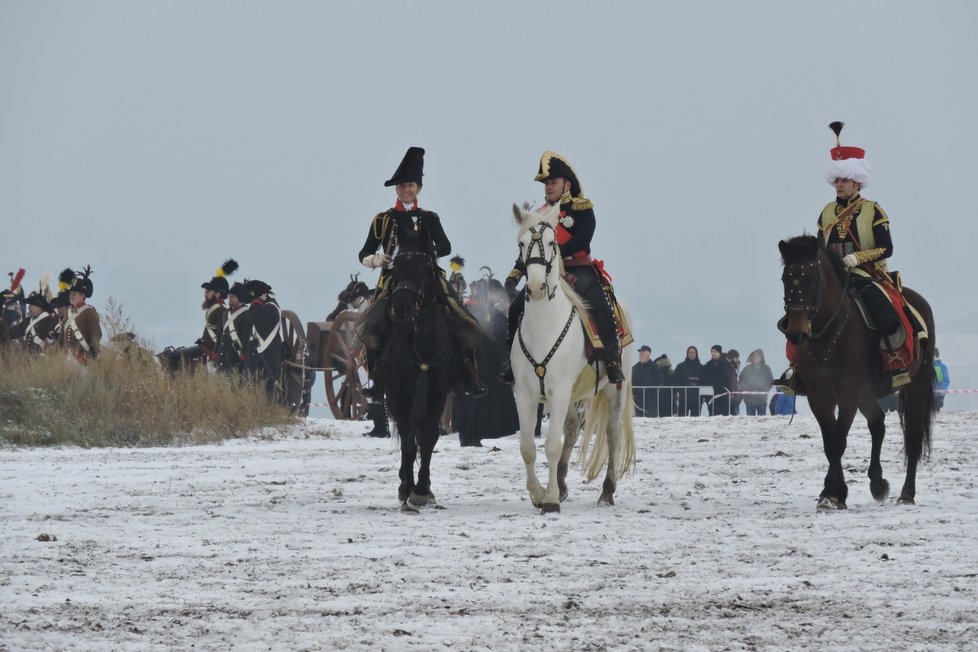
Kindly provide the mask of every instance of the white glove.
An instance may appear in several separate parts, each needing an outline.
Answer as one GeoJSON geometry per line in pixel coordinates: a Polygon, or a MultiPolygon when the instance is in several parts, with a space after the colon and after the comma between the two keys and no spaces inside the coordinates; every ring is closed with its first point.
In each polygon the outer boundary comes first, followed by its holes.
{"type": "Polygon", "coordinates": [[[851,269],[858,266],[858,258],[856,254],[852,253],[843,257],[842,260],[843,265],[848,269],[851,269]]]}
{"type": "Polygon", "coordinates": [[[392,258],[385,253],[379,253],[366,256],[360,261],[364,266],[372,269],[389,266],[392,258]]]}

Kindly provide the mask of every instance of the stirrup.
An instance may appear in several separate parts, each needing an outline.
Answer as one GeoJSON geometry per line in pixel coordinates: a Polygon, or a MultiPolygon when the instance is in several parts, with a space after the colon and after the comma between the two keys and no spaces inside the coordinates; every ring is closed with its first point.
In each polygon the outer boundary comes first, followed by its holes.
{"type": "Polygon", "coordinates": [[[911,378],[909,371],[901,369],[890,372],[891,386],[894,389],[910,384],[911,378]]]}
{"type": "Polygon", "coordinates": [[[625,377],[620,364],[616,362],[606,363],[606,371],[609,383],[614,384],[624,383],[625,377]]]}
{"type": "Polygon", "coordinates": [[[361,388],[360,395],[371,401],[376,401],[383,398],[384,394],[383,389],[377,381],[375,381],[372,386],[361,388]]]}
{"type": "Polygon", "coordinates": [[[486,385],[480,381],[476,380],[477,381],[470,381],[465,383],[465,393],[475,398],[480,398],[484,396],[488,393],[488,389],[486,385]]]}
{"type": "Polygon", "coordinates": [[[515,377],[512,368],[511,362],[507,359],[502,362],[500,372],[498,375],[498,379],[501,383],[509,385],[515,384],[515,377]]]}

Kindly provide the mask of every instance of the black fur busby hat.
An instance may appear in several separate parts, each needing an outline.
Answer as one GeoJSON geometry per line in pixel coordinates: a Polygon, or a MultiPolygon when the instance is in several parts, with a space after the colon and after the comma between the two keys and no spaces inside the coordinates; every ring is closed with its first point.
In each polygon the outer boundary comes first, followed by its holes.
{"type": "Polygon", "coordinates": [[[228,296],[234,296],[238,298],[241,303],[248,303],[252,297],[245,284],[240,282],[235,282],[229,289],[228,296]]]}
{"type": "Polygon", "coordinates": [[[535,181],[544,182],[552,178],[563,178],[571,183],[571,188],[570,192],[573,197],[583,197],[583,190],[581,185],[574,170],[568,160],[555,151],[545,151],[541,157],[537,174],[534,178],[535,181]]]}
{"type": "Polygon", "coordinates": [[[370,289],[367,284],[359,280],[359,273],[350,276],[350,283],[338,294],[337,301],[345,303],[351,303],[356,299],[361,297],[366,298],[370,296],[370,289]]]}
{"type": "Polygon", "coordinates": [[[79,292],[85,295],[86,298],[91,298],[93,293],[93,284],[90,278],[92,271],[91,266],[86,266],[81,272],[77,272],[74,282],[70,288],[70,292],[79,292]]]}
{"type": "Polygon", "coordinates": [[[233,259],[228,259],[216,270],[215,275],[210,281],[201,284],[201,288],[221,293],[223,296],[227,296],[229,291],[229,283],[227,278],[235,272],[239,266],[237,262],[233,259]]]}
{"type": "Polygon", "coordinates": [[[53,309],[51,304],[43,294],[37,291],[33,291],[26,299],[25,304],[37,306],[46,312],[52,312],[53,309]]]}
{"type": "Polygon", "coordinates": [[[423,169],[425,149],[419,147],[409,147],[400,164],[391,178],[384,183],[385,187],[394,186],[401,183],[415,182],[420,186],[422,185],[423,169]]]}
{"type": "Polygon", "coordinates": [[[53,309],[69,307],[69,290],[61,290],[50,302],[50,307],[53,309]]]}

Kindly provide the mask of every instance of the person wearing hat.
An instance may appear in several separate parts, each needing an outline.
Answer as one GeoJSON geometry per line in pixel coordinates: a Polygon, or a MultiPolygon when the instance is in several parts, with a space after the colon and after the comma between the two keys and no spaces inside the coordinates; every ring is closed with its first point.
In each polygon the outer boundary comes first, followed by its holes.
{"type": "Polygon", "coordinates": [[[0,312],[0,317],[6,324],[9,329],[15,328],[24,318],[25,311],[24,302],[24,293],[22,281],[26,273],[25,268],[19,268],[16,273],[12,272],[8,274],[10,281],[9,288],[0,292],[0,300],[2,300],[2,312],[0,312]]]}
{"type": "Polygon", "coordinates": [[[218,369],[226,373],[245,373],[247,369],[247,348],[245,344],[250,341],[252,327],[248,308],[251,301],[251,297],[243,283],[235,282],[228,290],[228,309],[225,314],[222,322],[218,347],[218,369]]]}
{"type": "Polygon", "coordinates": [[[55,314],[56,321],[49,335],[48,342],[49,345],[58,345],[61,340],[61,334],[68,315],[70,288],[74,281],[75,277],[75,273],[71,268],[67,268],[59,274],[58,281],[58,293],[50,300],[50,304],[55,314]]]}
{"type": "MultiPolygon", "coordinates": [[[[382,366],[379,362],[389,326],[388,310],[390,266],[397,249],[397,230],[411,228],[422,229],[431,240],[431,249],[436,259],[451,254],[451,244],[436,213],[421,208],[417,200],[422,187],[424,148],[410,147],[392,177],[384,183],[385,187],[395,187],[396,199],[394,207],[376,215],[373,219],[364,245],[358,254],[358,260],[367,268],[381,270],[374,299],[358,320],[358,335],[366,348],[368,372],[373,384],[361,391],[366,398],[375,399],[384,395],[382,366]]],[[[457,294],[452,290],[441,271],[439,287],[449,310],[447,314],[459,364],[459,375],[463,380],[461,390],[476,397],[486,395],[487,389],[479,378],[475,351],[482,335],[477,321],[468,313],[457,294]]]]}
{"type": "Polygon", "coordinates": [[[51,334],[58,322],[53,308],[42,292],[34,291],[27,297],[26,302],[28,309],[27,318],[11,329],[10,339],[22,339],[28,351],[35,353],[40,353],[49,345],[51,334]]]}
{"type": "Polygon", "coordinates": [[[337,295],[337,306],[326,317],[325,321],[330,322],[334,320],[340,313],[348,311],[357,312],[364,308],[367,301],[371,296],[372,292],[365,282],[359,281],[359,274],[350,276],[351,280],[344,289],[337,295]]]}
{"type": "Polygon", "coordinates": [[[257,378],[264,381],[267,393],[271,397],[282,398],[281,375],[284,349],[281,324],[281,310],[273,294],[271,285],[259,280],[251,280],[245,282],[245,288],[252,297],[248,307],[249,319],[252,325],[251,336],[246,343],[247,349],[246,359],[249,371],[257,378]]]}
{"type": "Polygon", "coordinates": [[[449,278],[449,284],[459,298],[464,298],[467,288],[467,284],[462,272],[465,265],[465,259],[457,255],[450,258],[450,267],[452,272],[449,278]]]}
{"type": "Polygon", "coordinates": [[[651,418],[658,416],[658,405],[657,394],[659,390],[650,388],[662,386],[662,369],[651,360],[652,349],[647,345],[639,347],[639,361],[632,368],[632,379],[633,395],[636,411],[636,416],[651,418]]]}
{"type": "Polygon", "coordinates": [[[217,351],[221,330],[227,311],[225,300],[229,292],[229,286],[228,277],[238,269],[238,263],[233,259],[227,259],[217,270],[211,280],[201,284],[201,288],[204,289],[204,300],[202,306],[204,313],[204,330],[202,336],[195,343],[200,349],[200,353],[206,361],[217,363],[217,351]]]}
{"type": "MultiPolygon", "coordinates": [[[[541,157],[538,170],[534,180],[543,183],[546,203],[542,210],[559,204],[560,216],[556,228],[557,240],[566,274],[574,278],[573,288],[588,304],[603,347],[602,356],[606,365],[609,382],[617,384],[626,380],[621,367],[620,343],[616,318],[608,295],[612,292],[609,278],[603,269],[603,264],[591,257],[591,241],[596,228],[596,221],[591,201],[585,198],[579,179],[567,159],[553,151],[545,151],[541,157]]],[[[518,258],[506,281],[506,287],[514,297],[510,308],[509,341],[511,345],[523,313],[525,302],[525,290],[517,294],[513,291],[525,272],[522,259],[518,258]]],[[[510,361],[505,361],[499,380],[510,384],[514,382],[510,361]]]]}
{"type": "Polygon", "coordinates": [[[84,363],[98,355],[102,335],[99,316],[95,308],[85,302],[93,295],[93,284],[90,277],[92,270],[87,265],[83,271],[77,273],[68,295],[69,306],[58,344],[78,361],[84,363]]]}

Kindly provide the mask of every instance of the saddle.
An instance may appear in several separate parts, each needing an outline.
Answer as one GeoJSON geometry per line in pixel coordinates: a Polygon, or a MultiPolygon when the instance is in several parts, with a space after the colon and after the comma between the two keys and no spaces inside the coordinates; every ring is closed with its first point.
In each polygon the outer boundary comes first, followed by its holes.
{"type": "MultiPolygon", "coordinates": [[[[919,341],[929,339],[926,323],[916,308],[906,301],[902,292],[902,279],[899,272],[893,272],[881,281],[873,280],[874,291],[880,292],[890,303],[898,319],[898,325],[896,332],[881,336],[881,353],[885,370],[889,372],[911,369],[920,354],[919,341]]],[[[882,330],[876,322],[872,310],[867,306],[862,293],[850,292],[868,329],[876,331],[882,330]]]]}

